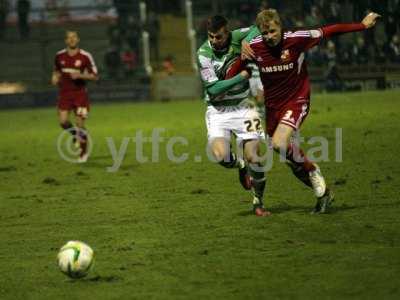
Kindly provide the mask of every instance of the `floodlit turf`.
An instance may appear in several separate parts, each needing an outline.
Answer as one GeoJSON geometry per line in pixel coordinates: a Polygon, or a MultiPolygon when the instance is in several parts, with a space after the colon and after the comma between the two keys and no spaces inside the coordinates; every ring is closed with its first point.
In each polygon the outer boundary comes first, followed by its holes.
{"type": "MultiPolygon", "coordinates": [[[[309,215],[314,203],[312,192],[297,182],[286,166],[276,161],[268,176],[266,203],[274,215],[268,218],[257,218],[250,213],[250,195],[239,186],[236,171],[226,170],[205,159],[206,131],[204,121],[205,107],[201,101],[140,104],[94,105],[88,124],[94,143],[92,157],[86,165],[71,164],[62,160],[56,150],[56,142],[59,132],[54,109],[0,111],[0,242],[0,299],[217,299],[318,298],[400,299],[400,178],[399,149],[400,91],[332,95],[315,95],[312,102],[312,110],[303,127],[303,136],[325,136],[329,142],[329,162],[319,163],[336,194],[335,208],[330,215],[309,215]],[[128,141],[125,159],[117,172],[109,173],[106,168],[114,165],[105,137],[113,137],[118,150],[124,137],[135,137],[138,131],[149,137],[154,128],[164,128],[159,162],[139,163],[136,158],[136,145],[132,140],[128,141]],[[58,270],[56,263],[57,250],[67,241],[73,239],[83,240],[93,247],[96,257],[94,268],[87,278],[79,280],[69,279],[58,270]],[[180,164],[169,162],[166,153],[166,143],[174,136],[185,137],[189,145],[175,145],[175,154],[189,153],[189,160],[180,164]],[[335,128],[343,128],[343,163],[335,162],[335,128]],[[195,155],[202,155],[203,163],[194,162],[195,155]]],[[[151,161],[151,147],[146,143],[144,152],[151,161]]]]}

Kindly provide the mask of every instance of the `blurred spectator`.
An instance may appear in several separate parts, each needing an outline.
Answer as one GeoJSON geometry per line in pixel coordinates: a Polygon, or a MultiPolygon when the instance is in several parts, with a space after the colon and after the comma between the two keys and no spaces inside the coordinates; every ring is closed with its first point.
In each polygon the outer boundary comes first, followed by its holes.
{"type": "Polygon", "coordinates": [[[389,43],[387,51],[388,55],[390,61],[396,63],[400,63],[400,38],[398,34],[395,35],[394,34],[390,43],[389,43]]]}
{"type": "Polygon", "coordinates": [[[313,27],[318,26],[325,23],[323,16],[318,6],[314,5],[313,5],[309,14],[305,17],[305,21],[304,22],[307,27],[313,27]]]}
{"type": "Polygon", "coordinates": [[[309,49],[306,54],[308,59],[307,59],[311,66],[325,66],[325,56],[321,48],[319,47],[314,47],[310,49],[309,49]]]}
{"type": "Polygon", "coordinates": [[[387,54],[384,51],[385,47],[385,43],[378,48],[378,51],[375,55],[374,59],[375,63],[379,64],[383,64],[385,63],[387,58],[387,54]]]}
{"type": "Polygon", "coordinates": [[[340,64],[346,65],[350,65],[353,63],[352,56],[352,50],[353,45],[343,45],[345,46],[341,46],[340,50],[338,49],[337,48],[337,53],[341,54],[337,56],[337,60],[336,61],[340,64]]]}
{"type": "Polygon", "coordinates": [[[327,23],[338,23],[342,20],[340,20],[341,6],[340,2],[337,0],[332,0],[327,3],[325,9],[324,10],[324,14],[327,23]]]}
{"type": "Polygon", "coordinates": [[[106,52],[104,58],[104,64],[106,68],[106,73],[109,78],[113,79],[117,79],[120,77],[121,59],[120,55],[119,50],[116,46],[112,45],[106,52]]]}
{"type": "Polygon", "coordinates": [[[6,27],[6,21],[9,9],[9,1],[7,0],[0,0],[0,40],[3,40],[5,35],[6,27]]]}
{"type": "Polygon", "coordinates": [[[122,33],[120,28],[117,23],[112,23],[108,28],[107,32],[109,40],[111,45],[117,47],[115,48],[119,48],[122,46],[123,36],[122,38],[122,33]]]}
{"type": "Polygon", "coordinates": [[[369,58],[369,54],[367,46],[366,46],[364,38],[361,36],[359,36],[356,41],[352,48],[352,53],[353,61],[358,64],[363,64],[367,63],[369,58]]]}
{"type": "Polygon", "coordinates": [[[162,63],[162,69],[163,73],[164,73],[169,76],[174,74],[175,72],[175,68],[172,55],[169,55],[165,57],[162,63]]]}
{"type": "Polygon", "coordinates": [[[393,36],[397,33],[398,27],[398,23],[393,12],[389,12],[386,17],[385,20],[385,27],[386,41],[390,43],[390,40],[391,42],[393,36]]]}
{"type": "Polygon", "coordinates": [[[121,61],[123,66],[123,70],[126,77],[129,77],[133,75],[135,70],[137,66],[137,56],[135,52],[129,47],[124,47],[121,53],[121,61]]]}
{"type": "Polygon", "coordinates": [[[325,87],[326,91],[331,92],[342,91],[344,88],[344,84],[339,74],[338,68],[336,64],[332,62],[329,65],[328,70],[325,77],[326,77],[325,87]]]}
{"type": "Polygon", "coordinates": [[[328,40],[327,43],[327,45],[324,52],[325,60],[327,62],[330,64],[335,64],[336,62],[336,48],[335,44],[332,40],[328,40]]]}
{"type": "Polygon", "coordinates": [[[296,16],[292,18],[288,17],[283,20],[284,24],[288,24],[288,20],[290,23],[291,21],[292,27],[299,28],[304,28],[306,26],[305,23],[304,18],[303,18],[300,16],[296,16]]]}

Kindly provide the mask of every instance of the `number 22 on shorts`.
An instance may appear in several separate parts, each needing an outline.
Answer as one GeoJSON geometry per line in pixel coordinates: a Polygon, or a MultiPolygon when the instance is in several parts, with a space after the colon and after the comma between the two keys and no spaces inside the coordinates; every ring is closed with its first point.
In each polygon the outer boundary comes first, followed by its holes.
{"type": "Polygon", "coordinates": [[[246,124],[246,128],[247,132],[258,131],[262,130],[261,124],[261,120],[258,118],[256,118],[252,120],[247,120],[243,122],[246,124]]]}

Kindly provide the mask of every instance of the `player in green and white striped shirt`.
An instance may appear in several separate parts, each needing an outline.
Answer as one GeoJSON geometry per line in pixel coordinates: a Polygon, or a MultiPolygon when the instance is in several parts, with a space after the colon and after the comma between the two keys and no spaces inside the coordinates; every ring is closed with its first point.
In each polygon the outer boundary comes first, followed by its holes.
{"type": "Polygon", "coordinates": [[[258,216],[267,216],[271,214],[263,207],[263,197],[265,186],[265,177],[259,152],[260,139],[265,138],[260,118],[255,108],[248,102],[250,72],[244,69],[230,79],[230,71],[241,66],[240,56],[241,48],[241,41],[249,34],[250,28],[246,28],[229,31],[227,21],[224,17],[216,15],[208,19],[207,27],[208,33],[208,39],[197,51],[200,76],[203,84],[207,108],[206,117],[209,145],[216,160],[223,166],[227,168],[238,168],[240,181],[244,189],[251,189],[253,193],[253,211],[258,216]],[[244,160],[231,151],[231,134],[235,134],[241,153],[244,149],[244,160]]]}

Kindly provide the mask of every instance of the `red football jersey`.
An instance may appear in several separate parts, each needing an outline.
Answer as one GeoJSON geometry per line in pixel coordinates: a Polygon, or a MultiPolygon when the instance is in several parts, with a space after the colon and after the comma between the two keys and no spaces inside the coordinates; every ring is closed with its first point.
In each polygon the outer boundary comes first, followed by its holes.
{"type": "Polygon", "coordinates": [[[55,70],[61,72],[61,79],[59,84],[60,92],[69,92],[76,91],[85,90],[86,82],[81,79],[73,80],[69,74],[78,72],[82,73],[86,70],[88,73],[97,74],[97,68],[95,64],[94,60],[92,56],[89,52],[79,49],[78,53],[72,56],[68,54],[66,48],[56,53],[55,62],[55,70]]]}
{"type": "Polygon", "coordinates": [[[256,58],[255,62],[259,68],[261,80],[263,84],[266,103],[267,107],[278,109],[290,101],[305,100],[309,100],[310,96],[310,84],[305,59],[305,51],[318,44],[322,37],[322,30],[302,30],[304,31],[284,32],[281,43],[275,47],[269,47],[263,40],[261,35],[250,41],[250,47],[254,50],[256,58]]]}

